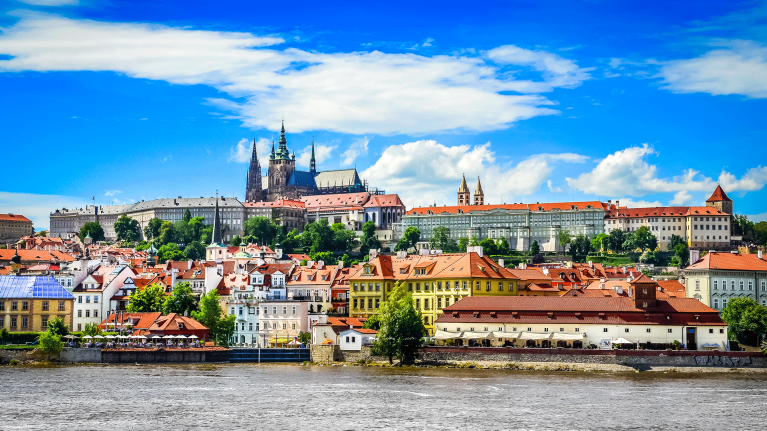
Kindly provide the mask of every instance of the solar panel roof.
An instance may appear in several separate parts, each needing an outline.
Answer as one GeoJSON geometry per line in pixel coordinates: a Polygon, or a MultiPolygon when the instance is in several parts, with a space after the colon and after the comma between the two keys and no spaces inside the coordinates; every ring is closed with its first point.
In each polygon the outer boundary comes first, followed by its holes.
{"type": "Polygon", "coordinates": [[[73,299],[73,296],[62,287],[60,283],[50,276],[25,276],[7,275],[5,276],[0,276],[0,298],[28,298],[35,299],[39,298],[62,299],[73,299]]]}

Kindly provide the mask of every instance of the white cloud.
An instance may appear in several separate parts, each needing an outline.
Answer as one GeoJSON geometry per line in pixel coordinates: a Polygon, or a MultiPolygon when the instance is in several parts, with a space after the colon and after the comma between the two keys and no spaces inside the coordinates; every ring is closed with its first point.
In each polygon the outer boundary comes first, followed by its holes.
{"type": "MultiPolygon", "coordinates": [[[[230,154],[228,162],[245,163],[249,162],[252,155],[253,142],[243,137],[236,145],[230,148],[230,154]]],[[[264,167],[264,161],[263,157],[267,157],[271,150],[271,141],[266,138],[259,138],[256,142],[257,154],[262,167],[264,167]]]]}
{"type": "Polygon", "coordinates": [[[619,202],[619,207],[637,208],[656,207],[665,206],[659,201],[632,200],[634,199],[624,197],[617,200],[612,203],[619,202]]]}
{"type": "Polygon", "coordinates": [[[27,4],[39,6],[58,6],[75,5],[79,5],[79,0],[17,0],[20,2],[27,4]]]}
{"type": "Polygon", "coordinates": [[[369,140],[366,136],[357,140],[349,146],[349,148],[341,155],[344,157],[341,164],[346,166],[350,165],[354,162],[357,157],[366,155],[368,152],[368,148],[369,140]]]}
{"type": "Polygon", "coordinates": [[[123,193],[121,190],[107,190],[104,194],[104,196],[110,197],[123,193]]]}
{"type": "Polygon", "coordinates": [[[496,63],[530,67],[542,73],[544,82],[524,81],[515,81],[516,91],[529,92],[537,92],[550,91],[555,87],[572,88],[577,87],[582,82],[591,78],[588,72],[593,69],[578,68],[576,62],[545,51],[536,51],[524,49],[513,45],[507,45],[487,51],[487,56],[496,63]]]}
{"type": "MultiPolygon", "coordinates": [[[[657,154],[650,145],[644,144],[640,147],[632,147],[617,151],[599,162],[592,171],[583,173],[576,178],[567,178],[568,185],[585,193],[604,196],[617,195],[642,196],[653,193],[689,191],[710,192],[716,188],[716,181],[692,169],[685,170],[682,175],[666,179],[658,177],[657,166],[649,164],[646,159],[649,155],[657,154]]],[[[760,190],[767,182],[767,167],[760,166],[748,170],[744,176],[739,179],[723,169],[718,179],[725,191],[743,190],[748,191],[760,190]]],[[[690,195],[678,194],[677,198],[683,198],[690,195]]]]}
{"type": "Polygon", "coordinates": [[[554,193],[558,193],[563,191],[564,190],[560,187],[555,187],[554,188],[553,183],[551,180],[547,180],[547,185],[550,191],[554,193]]]}
{"type": "MultiPolygon", "coordinates": [[[[332,153],[337,147],[336,145],[316,144],[315,142],[315,159],[318,171],[322,169],[318,166],[330,157],[332,153]]],[[[308,168],[310,164],[311,154],[311,144],[298,152],[296,159],[296,165],[308,168]]]]}
{"type": "Polygon", "coordinates": [[[172,155],[167,155],[169,156],[166,156],[162,159],[161,160],[162,163],[166,163],[168,160],[172,158],[172,155]]]}
{"type": "Polygon", "coordinates": [[[582,163],[588,159],[584,156],[569,153],[561,154],[542,154],[534,155],[520,162],[515,166],[497,164],[490,143],[472,147],[468,145],[446,146],[433,140],[423,140],[400,145],[388,146],[375,164],[361,173],[362,177],[368,179],[370,184],[384,189],[390,193],[399,193],[408,207],[435,203],[455,205],[456,199],[455,193],[464,174],[473,192],[476,182],[476,177],[481,177],[486,203],[514,202],[515,197],[529,195],[539,190],[552,172],[556,163],[582,163]]]}
{"type": "Polygon", "coordinates": [[[4,213],[10,213],[23,215],[33,221],[33,225],[36,231],[48,229],[50,225],[49,214],[57,209],[68,208],[81,208],[93,203],[90,199],[70,196],[27,193],[0,192],[0,207],[4,213]]]}
{"type": "Polygon", "coordinates": [[[693,199],[691,195],[685,190],[683,190],[676,193],[673,198],[669,203],[669,205],[674,206],[684,206],[693,199]]]}
{"type": "Polygon", "coordinates": [[[229,110],[248,127],[277,130],[280,116],[286,116],[290,131],[323,130],[356,134],[427,133],[454,130],[482,131],[504,129],[512,123],[533,117],[558,113],[549,106],[556,104],[537,93],[559,87],[572,88],[589,77],[587,70],[578,67],[574,62],[543,51],[531,51],[508,46],[489,51],[487,59],[471,54],[438,55],[430,57],[413,54],[389,54],[377,51],[341,53],[309,52],[294,48],[278,49],[273,47],[284,42],[283,38],[242,33],[193,30],[146,24],[97,22],[24,12],[14,26],[4,29],[0,39],[0,53],[13,57],[0,62],[0,71],[114,71],[132,77],[166,81],[177,84],[208,84],[244,102],[221,99],[208,100],[220,108],[229,110]],[[505,71],[510,65],[542,75],[543,81],[516,80],[513,74],[505,71]]]}
{"type": "Polygon", "coordinates": [[[428,47],[432,46],[432,42],[435,40],[432,38],[427,38],[422,45],[422,47],[428,47]]]}
{"type": "Polygon", "coordinates": [[[752,98],[767,98],[767,47],[752,41],[731,41],[726,48],[711,50],[699,58],[671,61],[664,63],[660,70],[660,75],[664,78],[665,88],[675,92],[684,93],[704,92],[714,95],[742,95],[752,98]]]}

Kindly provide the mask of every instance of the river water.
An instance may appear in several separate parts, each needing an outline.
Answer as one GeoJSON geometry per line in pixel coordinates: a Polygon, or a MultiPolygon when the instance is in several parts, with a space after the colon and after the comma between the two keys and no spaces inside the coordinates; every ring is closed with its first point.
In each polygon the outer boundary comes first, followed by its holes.
{"type": "Polygon", "coordinates": [[[767,376],[763,374],[701,374],[545,372],[463,369],[343,367],[249,364],[197,364],[193,365],[116,365],[108,366],[0,367],[0,429],[111,429],[115,430],[222,429],[296,430],[429,429],[764,429],[767,425],[767,376]]]}

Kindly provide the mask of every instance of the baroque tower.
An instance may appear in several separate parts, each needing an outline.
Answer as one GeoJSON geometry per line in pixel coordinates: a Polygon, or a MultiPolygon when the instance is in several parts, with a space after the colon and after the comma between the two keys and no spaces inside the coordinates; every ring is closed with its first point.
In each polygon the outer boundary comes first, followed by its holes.
{"type": "Polygon", "coordinates": [[[257,156],[256,141],[254,138],[252,154],[247,175],[246,184],[246,192],[245,197],[246,201],[254,202],[263,201],[262,179],[262,173],[259,161],[257,156]]]}
{"type": "Polygon", "coordinates": [[[474,205],[484,205],[484,193],[482,189],[479,177],[478,176],[478,180],[476,188],[474,194],[474,205]]]}
{"type": "Polygon", "coordinates": [[[460,186],[457,195],[457,205],[461,206],[466,205],[470,205],[470,193],[465,179],[465,175],[464,175],[460,186]]]}
{"type": "Polygon", "coordinates": [[[291,156],[287,146],[284,125],[283,119],[278,149],[275,153],[273,144],[269,162],[269,171],[268,176],[269,180],[267,201],[273,201],[288,194],[288,181],[295,169],[295,155],[291,156]]]}

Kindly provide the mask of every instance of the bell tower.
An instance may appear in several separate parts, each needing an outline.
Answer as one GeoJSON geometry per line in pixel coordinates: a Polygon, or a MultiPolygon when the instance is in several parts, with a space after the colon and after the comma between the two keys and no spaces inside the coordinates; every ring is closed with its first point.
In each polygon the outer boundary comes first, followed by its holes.
{"type": "Polygon", "coordinates": [[[470,198],[470,194],[465,178],[465,174],[463,177],[457,193],[457,206],[471,205],[470,198]]]}
{"type": "Polygon", "coordinates": [[[291,156],[287,147],[287,143],[285,135],[284,121],[283,119],[278,149],[274,151],[274,143],[272,146],[272,152],[270,156],[268,179],[269,177],[268,201],[273,201],[286,195],[288,191],[288,182],[295,168],[295,155],[291,156]]]}

